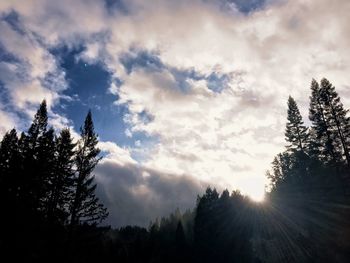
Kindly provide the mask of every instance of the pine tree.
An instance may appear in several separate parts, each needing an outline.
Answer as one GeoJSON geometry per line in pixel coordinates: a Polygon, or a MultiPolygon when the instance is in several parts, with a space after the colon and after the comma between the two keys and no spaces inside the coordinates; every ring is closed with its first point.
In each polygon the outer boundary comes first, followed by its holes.
{"type": "Polygon", "coordinates": [[[183,227],[181,220],[179,220],[177,225],[176,228],[175,235],[175,239],[176,247],[179,253],[183,253],[185,251],[183,251],[186,246],[186,238],[183,227]]]}
{"type": "Polygon", "coordinates": [[[19,158],[18,139],[16,130],[12,128],[12,130],[6,133],[3,138],[0,145],[0,189],[1,201],[6,202],[8,206],[13,206],[16,198],[19,185],[18,178],[17,176],[19,165],[20,167],[19,158]]]}
{"type": "Polygon", "coordinates": [[[54,148],[54,133],[53,129],[47,130],[48,121],[46,101],[44,100],[40,105],[27,134],[22,134],[20,141],[21,150],[23,157],[23,176],[22,198],[28,209],[32,210],[33,212],[42,211],[44,210],[46,194],[48,189],[48,184],[53,172],[54,148]]]}
{"type": "Polygon", "coordinates": [[[326,109],[325,113],[325,117],[328,121],[330,128],[330,130],[333,135],[336,145],[337,149],[345,159],[348,166],[350,166],[350,155],[349,151],[350,135],[350,118],[346,116],[348,111],[344,109],[343,105],[340,100],[340,98],[335,90],[335,87],[325,78],[321,80],[320,94],[320,98],[326,109]]]}
{"type": "Polygon", "coordinates": [[[319,85],[316,80],[312,80],[311,87],[312,95],[311,93],[310,99],[309,118],[312,123],[311,132],[309,132],[315,136],[310,137],[312,138],[309,148],[311,155],[321,160],[326,163],[332,162],[334,163],[339,160],[339,155],[336,149],[336,144],[334,136],[334,133],[331,133],[331,127],[326,115],[327,113],[327,109],[321,98],[321,91],[319,85]]]}
{"type": "Polygon", "coordinates": [[[283,181],[284,177],[284,176],[282,173],[282,171],[279,160],[279,155],[275,157],[274,158],[272,162],[272,170],[267,171],[266,175],[269,180],[270,180],[271,190],[272,191],[278,188],[279,184],[283,181]]]}
{"type": "Polygon", "coordinates": [[[291,154],[285,152],[283,153],[279,153],[274,159],[272,163],[272,170],[267,172],[267,176],[269,179],[271,183],[272,189],[273,190],[280,188],[283,184],[285,185],[289,179],[292,165],[291,154]]]}
{"type": "Polygon", "coordinates": [[[45,100],[43,100],[38,109],[35,115],[32,123],[28,131],[28,135],[26,136],[27,144],[28,151],[32,151],[34,154],[36,150],[37,150],[39,142],[40,137],[41,137],[45,134],[47,130],[48,120],[47,105],[45,100]]]}
{"type": "Polygon", "coordinates": [[[55,163],[55,142],[54,138],[55,136],[55,132],[53,128],[49,128],[38,140],[39,144],[38,147],[38,151],[37,158],[38,162],[37,169],[37,173],[39,176],[39,184],[41,185],[40,189],[41,191],[39,194],[39,210],[45,213],[49,199],[50,186],[55,177],[56,170],[55,163]]]}
{"type": "Polygon", "coordinates": [[[69,206],[68,208],[67,205],[71,199],[73,194],[71,187],[73,183],[74,169],[73,171],[74,159],[74,149],[75,145],[71,136],[69,128],[61,130],[59,137],[56,139],[55,148],[55,158],[54,169],[55,167],[54,175],[51,179],[49,183],[49,187],[47,207],[47,217],[51,223],[54,220],[64,223],[67,219],[69,206]]]}
{"type": "Polygon", "coordinates": [[[311,168],[313,161],[305,152],[301,151],[297,151],[291,152],[286,151],[278,154],[274,159],[272,163],[272,169],[265,174],[270,181],[270,185],[272,193],[276,191],[288,193],[307,191],[309,189],[311,181],[311,168]]]}
{"type": "Polygon", "coordinates": [[[289,95],[288,104],[288,112],[286,128],[285,137],[286,135],[286,141],[290,143],[291,144],[286,147],[289,149],[301,151],[304,151],[305,146],[307,142],[308,137],[307,132],[307,128],[304,124],[302,120],[302,117],[298,108],[297,104],[294,99],[290,96],[289,95]]]}
{"type": "Polygon", "coordinates": [[[94,177],[91,173],[100,160],[99,155],[100,151],[97,147],[98,142],[96,132],[95,134],[91,111],[89,111],[85,120],[84,125],[81,129],[81,139],[79,140],[76,154],[75,163],[77,171],[74,187],[74,199],[70,208],[71,217],[70,222],[71,226],[75,226],[81,223],[81,222],[92,223],[100,222],[108,216],[107,211],[99,201],[95,194],[96,184],[94,184],[94,177]]]}
{"type": "Polygon", "coordinates": [[[217,245],[216,233],[217,213],[216,215],[218,205],[219,195],[215,188],[212,190],[209,186],[205,193],[202,197],[197,197],[197,203],[195,219],[194,228],[194,242],[196,246],[208,251],[214,257],[213,253],[217,245]]]}

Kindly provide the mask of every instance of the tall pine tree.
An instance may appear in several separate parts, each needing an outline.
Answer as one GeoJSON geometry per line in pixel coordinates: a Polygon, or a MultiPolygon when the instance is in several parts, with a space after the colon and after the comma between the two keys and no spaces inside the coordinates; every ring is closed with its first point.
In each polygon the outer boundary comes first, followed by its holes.
{"type": "Polygon", "coordinates": [[[39,202],[39,210],[44,213],[47,208],[47,203],[48,205],[49,199],[50,187],[55,177],[56,171],[55,162],[56,164],[55,151],[55,132],[53,128],[49,128],[39,139],[39,145],[37,159],[38,161],[37,172],[40,177],[41,189],[40,197],[39,202]]]}
{"type": "Polygon", "coordinates": [[[309,118],[312,123],[311,132],[310,130],[311,136],[310,147],[310,154],[317,158],[325,163],[336,163],[340,157],[336,145],[336,141],[334,135],[331,131],[331,126],[327,117],[327,108],[323,101],[321,97],[321,90],[317,81],[313,79],[311,85],[310,107],[309,110],[309,118]]]}
{"type": "Polygon", "coordinates": [[[48,123],[47,107],[45,99],[40,105],[27,134],[22,134],[20,141],[21,150],[23,157],[23,169],[22,174],[23,180],[23,184],[21,196],[28,209],[34,212],[44,212],[47,195],[49,181],[53,174],[54,148],[54,129],[47,129],[48,123]]]}
{"type": "Polygon", "coordinates": [[[60,134],[56,140],[55,147],[54,174],[49,183],[49,190],[47,200],[47,217],[50,222],[57,221],[61,223],[65,223],[68,218],[69,212],[69,208],[67,205],[71,199],[73,195],[72,189],[74,173],[75,173],[73,168],[75,151],[74,150],[75,145],[71,136],[69,128],[61,130],[60,134]]]}
{"type": "Polygon", "coordinates": [[[335,87],[325,78],[321,80],[320,94],[320,98],[325,108],[325,117],[328,121],[330,127],[330,131],[336,143],[336,148],[341,154],[344,158],[348,166],[350,166],[350,155],[349,151],[350,137],[350,119],[347,115],[348,110],[345,110],[342,103],[341,104],[340,98],[335,90],[335,87]]]}
{"type": "Polygon", "coordinates": [[[89,111],[85,120],[84,125],[81,129],[81,139],[79,140],[76,154],[75,163],[77,171],[74,186],[74,198],[70,208],[71,215],[70,222],[71,226],[76,226],[83,222],[90,223],[96,223],[101,221],[107,217],[108,215],[106,208],[101,204],[95,194],[96,184],[94,184],[94,177],[91,173],[100,160],[99,155],[100,151],[97,147],[98,140],[94,128],[91,111],[89,111]]]}
{"type": "Polygon", "coordinates": [[[286,141],[290,143],[291,144],[286,147],[289,149],[301,151],[304,151],[305,146],[307,143],[308,136],[307,133],[307,128],[304,124],[299,110],[297,104],[294,99],[290,96],[289,95],[288,104],[288,112],[286,128],[285,134],[286,138],[286,141]]]}
{"type": "Polygon", "coordinates": [[[18,175],[18,173],[20,170],[21,163],[18,146],[18,139],[16,130],[12,128],[12,130],[6,133],[3,138],[0,145],[0,202],[2,203],[1,207],[6,211],[10,210],[16,205],[16,201],[18,193],[18,189],[20,185],[18,175]]]}

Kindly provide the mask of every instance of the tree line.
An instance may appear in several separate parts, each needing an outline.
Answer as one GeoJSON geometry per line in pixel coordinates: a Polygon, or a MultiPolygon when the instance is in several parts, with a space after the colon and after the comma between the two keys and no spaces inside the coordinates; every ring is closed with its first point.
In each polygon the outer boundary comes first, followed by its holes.
{"type": "Polygon", "coordinates": [[[220,193],[214,188],[208,187],[205,192],[197,197],[196,207],[183,213],[178,209],[168,216],[156,219],[147,228],[136,226],[126,226],[115,229],[97,224],[107,216],[107,212],[94,193],[96,186],[93,182],[92,171],[100,159],[90,111],[86,117],[78,142],[74,143],[68,129],[63,129],[57,136],[52,128],[48,128],[46,104],[42,103],[29,130],[18,137],[16,131],[12,130],[5,134],[0,146],[1,192],[2,205],[6,215],[1,220],[2,229],[11,233],[1,239],[2,245],[12,244],[12,250],[21,252],[19,258],[35,262],[43,261],[70,262],[236,262],[347,262],[350,257],[350,220],[349,182],[350,119],[333,85],[325,78],[319,82],[312,80],[309,113],[310,126],[305,125],[295,100],[289,96],[287,104],[287,118],[285,130],[286,149],[274,158],[271,169],[266,174],[271,182],[263,204],[254,202],[239,192],[225,190],[220,193]]]}

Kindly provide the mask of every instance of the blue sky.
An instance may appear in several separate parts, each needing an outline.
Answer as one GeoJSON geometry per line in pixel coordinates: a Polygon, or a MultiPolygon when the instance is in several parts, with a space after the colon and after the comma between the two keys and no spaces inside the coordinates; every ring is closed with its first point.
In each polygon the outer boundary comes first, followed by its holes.
{"type": "Polygon", "coordinates": [[[125,106],[112,104],[117,99],[115,95],[111,94],[108,89],[111,81],[110,73],[104,69],[103,65],[99,64],[89,64],[76,58],[82,50],[78,48],[69,50],[65,47],[52,51],[60,62],[60,66],[65,72],[69,88],[64,91],[64,95],[71,97],[74,101],[67,101],[64,103],[56,105],[55,111],[65,115],[71,120],[76,130],[79,130],[80,126],[84,122],[84,117],[89,109],[92,111],[95,121],[96,128],[102,140],[113,141],[117,141],[118,143],[127,145],[131,143],[129,138],[125,134],[126,125],[123,121],[123,117],[128,110],[125,106]]]}
{"type": "Polygon", "coordinates": [[[111,210],[110,223],[114,225],[133,224],[147,225],[149,220],[168,213],[178,207],[185,209],[193,206],[197,195],[208,185],[223,189],[238,189],[252,197],[262,196],[267,181],[265,175],[273,157],[285,147],[283,135],[286,115],[286,100],[290,94],[295,98],[306,121],[307,117],[309,86],[312,78],[319,79],[326,77],[335,85],[346,107],[350,106],[348,75],[350,69],[349,42],[349,1],[341,0],[330,6],[327,0],[312,1],[298,0],[183,0],[175,1],[159,0],[147,2],[140,0],[12,1],[0,1],[0,136],[15,126],[19,131],[26,130],[40,102],[45,98],[48,103],[51,123],[57,130],[69,126],[76,137],[87,112],[91,108],[104,157],[96,170],[99,195],[111,210]]]}

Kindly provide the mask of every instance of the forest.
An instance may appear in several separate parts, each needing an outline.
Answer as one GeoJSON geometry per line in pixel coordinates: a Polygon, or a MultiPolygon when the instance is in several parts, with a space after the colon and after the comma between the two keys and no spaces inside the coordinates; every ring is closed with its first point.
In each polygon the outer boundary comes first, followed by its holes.
{"type": "Polygon", "coordinates": [[[28,130],[20,133],[13,128],[2,137],[0,147],[0,200],[2,209],[0,243],[2,262],[190,262],[348,262],[350,255],[350,117],[333,85],[325,78],[318,82],[312,79],[309,106],[309,127],[305,125],[296,101],[290,96],[287,101],[285,134],[286,146],[284,151],[276,155],[266,175],[270,183],[264,202],[258,203],[241,194],[238,190],[219,192],[209,185],[205,192],[197,197],[196,205],[192,210],[182,211],[177,209],[169,216],[153,220],[147,228],[136,226],[125,226],[117,229],[101,224],[108,216],[108,212],[95,193],[97,187],[93,172],[101,158],[91,112],[89,111],[81,128],[79,138],[75,139],[68,128],[57,131],[49,127],[46,100],[41,103],[28,130]]]}

